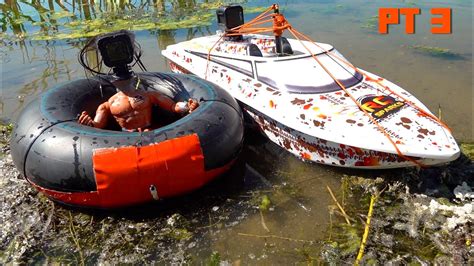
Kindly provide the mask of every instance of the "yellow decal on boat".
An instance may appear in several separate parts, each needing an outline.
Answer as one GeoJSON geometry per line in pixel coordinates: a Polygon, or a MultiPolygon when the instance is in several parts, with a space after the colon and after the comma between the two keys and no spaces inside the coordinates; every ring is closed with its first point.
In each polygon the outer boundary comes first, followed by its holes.
{"type": "Polygon", "coordinates": [[[397,112],[401,107],[405,105],[403,102],[395,100],[393,97],[384,95],[380,96],[376,96],[370,95],[372,96],[364,96],[359,99],[361,109],[371,113],[374,118],[379,119],[383,118],[387,116],[392,113],[397,112]]]}

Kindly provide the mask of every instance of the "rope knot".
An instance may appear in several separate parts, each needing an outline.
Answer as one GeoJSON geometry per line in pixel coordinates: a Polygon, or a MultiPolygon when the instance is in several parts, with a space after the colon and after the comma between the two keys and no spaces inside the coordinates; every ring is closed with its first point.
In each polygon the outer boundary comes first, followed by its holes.
{"type": "Polygon", "coordinates": [[[273,19],[273,31],[275,35],[276,36],[280,36],[282,35],[284,30],[290,28],[291,26],[286,19],[282,14],[277,13],[272,15],[273,19]]]}

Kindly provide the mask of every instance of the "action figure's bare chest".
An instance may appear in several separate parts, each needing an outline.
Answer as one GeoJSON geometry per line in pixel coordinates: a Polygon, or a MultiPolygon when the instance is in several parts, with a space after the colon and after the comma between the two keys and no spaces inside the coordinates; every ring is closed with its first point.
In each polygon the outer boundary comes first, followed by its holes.
{"type": "Polygon", "coordinates": [[[134,114],[143,110],[148,109],[151,104],[151,102],[148,96],[144,94],[138,93],[133,94],[129,95],[126,95],[122,93],[118,93],[109,99],[110,109],[112,115],[121,117],[122,116],[126,116],[130,114],[134,114]]]}

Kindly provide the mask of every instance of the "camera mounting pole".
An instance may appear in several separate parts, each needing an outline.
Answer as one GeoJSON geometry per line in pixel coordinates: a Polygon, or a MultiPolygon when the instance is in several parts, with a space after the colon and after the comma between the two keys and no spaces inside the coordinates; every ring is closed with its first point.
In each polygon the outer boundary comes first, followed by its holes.
{"type": "Polygon", "coordinates": [[[112,68],[113,71],[115,75],[116,76],[120,79],[128,79],[134,76],[134,72],[129,69],[131,68],[127,65],[123,65],[125,66],[120,66],[112,68]]]}

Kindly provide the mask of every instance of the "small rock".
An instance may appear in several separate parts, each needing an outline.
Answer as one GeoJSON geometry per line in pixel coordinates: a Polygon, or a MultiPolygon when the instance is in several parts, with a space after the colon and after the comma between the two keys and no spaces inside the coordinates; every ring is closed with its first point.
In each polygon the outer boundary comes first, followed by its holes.
{"type": "Polygon", "coordinates": [[[472,190],[470,186],[468,186],[466,182],[463,182],[462,185],[458,186],[454,189],[454,193],[455,197],[463,201],[467,199],[474,199],[474,192],[472,192],[472,190]]]}

